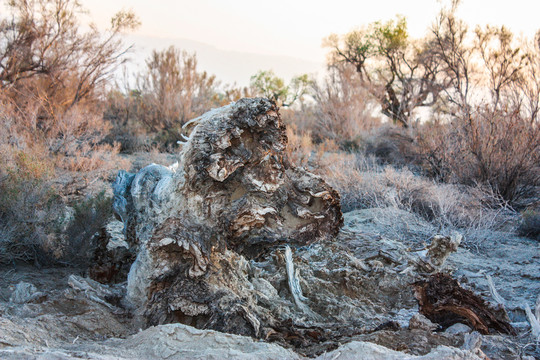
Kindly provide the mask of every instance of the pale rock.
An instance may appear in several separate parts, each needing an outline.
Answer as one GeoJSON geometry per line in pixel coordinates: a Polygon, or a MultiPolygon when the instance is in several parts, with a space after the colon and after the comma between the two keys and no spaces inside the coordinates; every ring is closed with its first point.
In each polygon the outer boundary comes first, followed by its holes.
{"type": "Polygon", "coordinates": [[[16,285],[14,290],[10,297],[9,301],[17,304],[21,304],[38,301],[42,300],[48,296],[42,292],[38,292],[36,287],[33,284],[21,281],[16,285]]]}
{"type": "Polygon", "coordinates": [[[467,333],[471,332],[472,329],[468,326],[464,324],[460,323],[457,323],[449,327],[445,330],[446,333],[453,334],[458,334],[467,333]]]}
{"type": "Polygon", "coordinates": [[[420,356],[410,355],[405,353],[392,350],[376,344],[365,342],[353,341],[335,350],[317,357],[317,360],[402,360],[480,360],[480,358],[470,351],[443,346],[439,346],[427,354],[420,356]]]}
{"type": "Polygon", "coordinates": [[[411,318],[409,322],[409,329],[418,329],[428,331],[433,331],[437,329],[438,325],[432,322],[423,315],[419,313],[415,313],[411,318]]]}

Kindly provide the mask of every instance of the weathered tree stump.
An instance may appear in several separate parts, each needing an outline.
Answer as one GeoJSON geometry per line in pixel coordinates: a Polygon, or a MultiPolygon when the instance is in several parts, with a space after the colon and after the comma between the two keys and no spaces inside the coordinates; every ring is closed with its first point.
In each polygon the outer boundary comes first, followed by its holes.
{"type": "Polygon", "coordinates": [[[256,259],[269,250],[283,244],[298,246],[336,237],[342,222],[339,195],[319,177],[291,165],[284,150],[287,143],[285,129],[275,105],[266,99],[255,98],[242,100],[227,106],[213,110],[190,122],[192,130],[179,155],[178,165],[170,168],[153,164],[134,174],[120,172],[114,185],[116,215],[124,222],[126,239],[138,255],[128,275],[127,298],[130,304],[144,314],[150,325],[177,321],[201,327],[242,334],[258,336],[262,326],[271,321],[271,316],[263,310],[254,309],[249,283],[243,270],[250,259],[256,259]]]}

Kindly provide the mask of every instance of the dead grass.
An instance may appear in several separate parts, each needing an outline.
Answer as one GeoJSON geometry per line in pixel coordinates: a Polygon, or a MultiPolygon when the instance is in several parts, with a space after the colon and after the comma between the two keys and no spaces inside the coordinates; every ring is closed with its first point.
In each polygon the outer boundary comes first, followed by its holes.
{"type": "Polygon", "coordinates": [[[515,211],[492,192],[490,188],[477,185],[471,186],[439,183],[432,179],[416,174],[406,167],[398,168],[380,163],[373,155],[354,154],[334,151],[325,153],[318,158],[318,165],[316,172],[321,176],[340,193],[343,212],[361,209],[385,209],[377,214],[379,223],[384,226],[386,233],[391,233],[398,238],[406,236],[415,236],[413,231],[404,233],[402,221],[409,218],[403,214],[413,214],[419,219],[410,224],[411,229],[415,229],[419,238],[433,232],[450,233],[457,230],[464,235],[467,243],[473,244],[488,240],[494,240],[498,237],[515,232],[518,218],[515,211]]]}

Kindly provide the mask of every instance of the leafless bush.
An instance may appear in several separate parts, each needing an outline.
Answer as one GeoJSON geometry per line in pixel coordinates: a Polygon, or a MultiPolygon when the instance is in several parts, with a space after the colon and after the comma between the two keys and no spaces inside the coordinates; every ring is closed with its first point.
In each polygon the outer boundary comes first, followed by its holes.
{"type": "Polygon", "coordinates": [[[395,166],[399,166],[412,165],[416,158],[416,152],[413,133],[412,129],[397,127],[386,124],[364,133],[362,136],[362,146],[365,153],[373,156],[380,162],[384,164],[391,164],[395,166]]]}
{"type": "Polygon", "coordinates": [[[331,139],[339,143],[352,145],[364,131],[372,129],[380,124],[380,119],[374,115],[375,105],[370,99],[368,91],[357,77],[352,66],[345,64],[337,64],[330,67],[327,78],[321,83],[313,85],[313,96],[316,102],[314,106],[313,115],[315,120],[312,126],[313,135],[316,141],[323,139],[331,139]]]}
{"type": "MultiPolygon", "coordinates": [[[[506,233],[514,231],[517,217],[515,211],[511,208],[486,186],[470,186],[439,183],[431,179],[415,174],[406,168],[398,168],[388,165],[382,165],[372,156],[366,156],[360,153],[354,154],[336,153],[332,156],[323,156],[318,171],[341,195],[342,208],[344,212],[360,209],[387,209],[378,216],[394,216],[407,219],[406,213],[414,214],[431,227],[428,232],[437,230],[449,232],[457,230],[466,235],[469,242],[473,243],[489,236],[489,232],[500,231],[506,233]]],[[[387,219],[381,222],[392,227],[392,221],[387,219]]],[[[396,230],[396,235],[402,230],[396,230]]]]}
{"type": "Polygon", "coordinates": [[[48,250],[44,246],[48,241],[48,235],[53,233],[56,225],[60,217],[59,213],[63,205],[63,201],[53,187],[51,179],[53,167],[51,161],[39,154],[18,151],[14,153],[7,154],[3,153],[0,174],[0,220],[3,225],[4,238],[2,240],[1,246],[4,251],[0,251],[0,262],[4,263],[19,260],[28,261],[38,259],[42,260],[48,257],[48,250]]]}
{"type": "Polygon", "coordinates": [[[436,59],[444,65],[445,82],[449,85],[444,90],[447,100],[436,109],[440,116],[438,121],[422,126],[419,133],[419,151],[423,156],[427,169],[438,178],[448,182],[458,182],[469,185],[477,183],[490,187],[499,197],[516,205],[535,195],[540,185],[540,130],[538,116],[540,109],[540,80],[537,74],[540,69],[540,49],[535,45],[515,41],[511,32],[503,26],[499,28],[493,27],[477,28],[472,37],[468,37],[467,25],[455,18],[455,7],[450,11],[442,11],[440,17],[432,30],[433,36],[429,45],[436,59]],[[474,42],[474,47],[468,47],[466,39],[474,42]]]}
{"type": "Polygon", "coordinates": [[[330,139],[317,143],[313,143],[313,138],[310,132],[299,132],[295,124],[292,124],[287,127],[287,132],[288,144],[286,149],[289,159],[295,166],[304,167],[312,170],[320,168],[323,161],[322,158],[331,156],[338,150],[338,146],[334,141],[330,139]]]}
{"type": "Polygon", "coordinates": [[[501,198],[515,203],[535,195],[540,184],[540,127],[521,117],[518,113],[509,114],[479,113],[467,120],[457,119],[450,124],[434,125],[426,125],[422,127],[420,132],[418,152],[422,155],[431,174],[446,182],[457,182],[469,185],[481,183],[491,187],[501,198]]]}
{"type": "Polygon", "coordinates": [[[113,71],[122,61],[122,54],[126,51],[120,39],[120,33],[138,26],[138,21],[132,12],[118,12],[111,21],[111,29],[102,33],[94,26],[90,26],[89,31],[83,32],[79,22],[79,15],[85,11],[79,2],[74,0],[14,0],[6,2],[7,13],[0,16],[0,32],[2,40],[0,44],[0,88],[22,105],[30,95],[36,99],[40,99],[42,116],[46,114],[48,118],[54,118],[56,114],[82,101],[92,100],[113,71]]]}
{"type": "Polygon", "coordinates": [[[73,205],[73,214],[71,219],[65,230],[62,234],[63,241],[61,261],[73,265],[88,265],[94,254],[96,246],[94,234],[103,228],[112,215],[112,198],[106,196],[104,191],[92,196],[90,196],[73,205]]]}
{"type": "MultiPolygon", "coordinates": [[[[146,68],[137,75],[137,84],[133,87],[127,80],[122,89],[117,89],[109,92],[106,105],[105,118],[113,124],[113,134],[108,138],[121,142],[122,149],[129,152],[146,150],[150,147],[160,146],[162,150],[174,150],[177,146],[176,141],[181,140],[181,126],[186,122],[217,106],[222,105],[222,100],[218,95],[217,89],[218,83],[215,77],[197,69],[197,59],[195,54],[189,54],[172,46],[168,49],[161,51],[154,50],[146,62],[146,68]]],[[[235,97],[234,90],[227,89],[227,96],[235,97]]]]}
{"type": "MultiPolygon", "coordinates": [[[[459,2],[452,2],[450,8],[443,8],[426,38],[413,40],[408,36],[405,18],[398,17],[397,21],[377,22],[343,36],[331,35],[326,42],[331,49],[330,62],[337,69],[325,86],[315,91],[317,101],[321,104],[322,114],[327,107],[331,116],[322,117],[329,120],[321,130],[325,136],[346,139],[352,135],[340,111],[350,92],[354,99],[363,98],[362,91],[372,96],[380,105],[381,112],[403,127],[417,126],[418,134],[383,130],[366,141],[366,149],[387,163],[400,164],[406,163],[421,164],[426,173],[441,181],[464,184],[470,187],[480,184],[486,187],[502,200],[511,202],[513,206],[523,207],[536,198],[540,184],[540,76],[540,50],[538,41],[516,40],[507,27],[478,27],[471,32],[466,23],[455,16],[459,2]],[[428,124],[413,124],[416,109],[429,105],[432,115],[428,124]],[[334,106],[334,94],[338,94],[337,99],[344,102],[334,106]],[[349,78],[346,71],[351,71],[356,77],[349,78]],[[411,147],[413,138],[418,148],[411,147]],[[338,90],[333,92],[334,84],[338,84],[338,90]]],[[[353,113],[361,113],[358,108],[353,113]]]]}

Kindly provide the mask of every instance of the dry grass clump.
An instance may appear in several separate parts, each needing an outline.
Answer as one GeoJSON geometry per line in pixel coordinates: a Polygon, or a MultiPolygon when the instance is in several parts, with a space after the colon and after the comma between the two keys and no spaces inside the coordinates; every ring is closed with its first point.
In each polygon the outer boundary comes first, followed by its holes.
{"type": "Polygon", "coordinates": [[[518,228],[518,234],[522,236],[528,237],[535,240],[540,241],[540,210],[531,208],[524,211],[521,215],[521,219],[520,224],[518,228]]]}
{"type": "Polygon", "coordinates": [[[315,169],[319,167],[321,162],[321,158],[337,151],[339,147],[334,140],[328,139],[318,144],[313,142],[312,134],[309,132],[299,132],[294,124],[292,124],[287,127],[287,136],[288,142],[286,150],[289,160],[296,166],[304,167],[311,169],[315,169]]]}
{"type": "MultiPolygon", "coordinates": [[[[360,154],[332,153],[321,157],[318,172],[324,178],[340,193],[343,212],[361,209],[386,209],[383,216],[396,216],[394,223],[406,213],[414,214],[434,228],[429,231],[449,231],[458,230],[467,236],[471,242],[478,241],[485,237],[487,232],[501,231],[510,232],[514,230],[516,219],[516,212],[486,187],[458,185],[439,183],[433,180],[414,173],[406,167],[399,169],[392,166],[379,164],[374,156],[367,156],[360,154]]],[[[393,221],[381,221],[392,227],[393,221]]]]}

